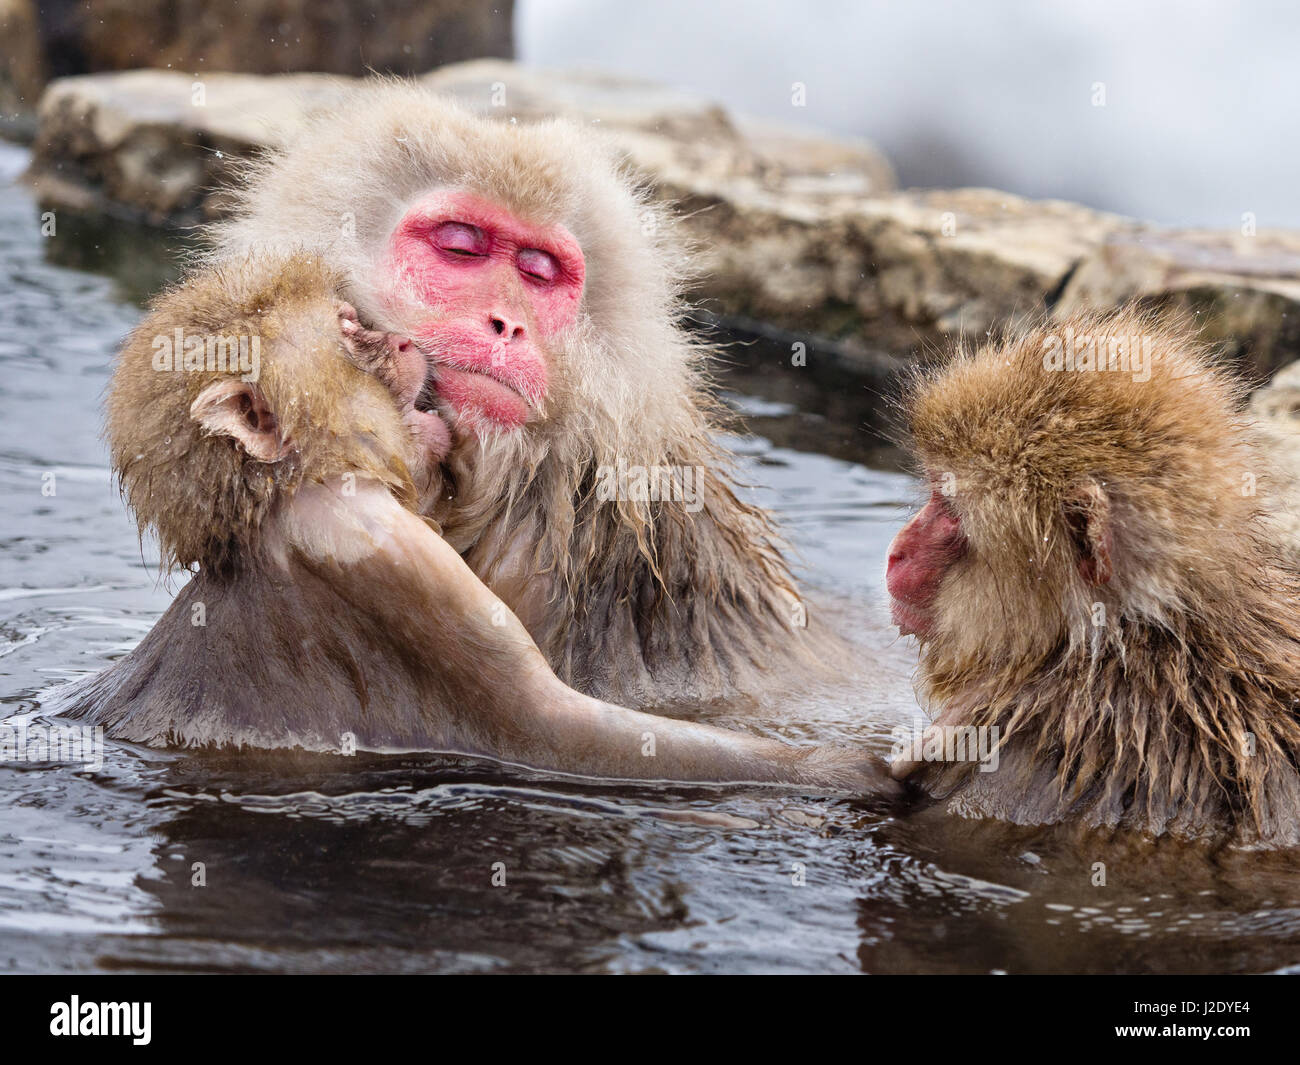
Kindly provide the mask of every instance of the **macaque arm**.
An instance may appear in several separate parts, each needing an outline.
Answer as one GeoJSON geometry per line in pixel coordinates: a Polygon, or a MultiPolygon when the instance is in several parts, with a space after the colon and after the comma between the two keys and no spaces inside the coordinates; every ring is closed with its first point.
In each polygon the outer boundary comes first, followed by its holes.
{"type": "Polygon", "coordinates": [[[310,565],[331,567],[334,587],[370,625],[379,626],[402,644],[397,654],[416,675],[416,689],[442,691],[449,705],[443,708],[411,707],[411,712],[446,712],[455,750],[543,770],[614,779],[780,783],[847,792],[894,792],[883,762],[865,752],[842,748],[797,748],[781,742],[625,709],[582,695],[560,682],[515,614],[481,582],[452,547],[376,483],[360,481],[350,496],[337,485],[315,485],[300,491],[284,524],[285,547],[310,565]],[[436,682],[420,684],[421,672],[436,682]]]}

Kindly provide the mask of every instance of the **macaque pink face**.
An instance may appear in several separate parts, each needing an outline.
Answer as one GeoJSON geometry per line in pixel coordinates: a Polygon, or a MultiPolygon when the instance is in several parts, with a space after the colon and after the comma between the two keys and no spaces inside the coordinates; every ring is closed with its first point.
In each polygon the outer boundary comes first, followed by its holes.
{"type": "Polygon", "coordinates": [[[958,516],[941,493],[935,490],[926,505],[908,521],[889,546],[886,581],[891,600],[891,618],[902,634],[925,638],[933,628],[935,603],[943,576],[948,567],[964,555],[968,545],[958,516]]]}
{"type": "Polygon", "coordinates": [[[435,391],[459,416],[459,422],[477,431],[521,426],[541,412],[548,388],[548,355],[555,339],[577,319],[585,278],[585,263],[579,244],[563,226],[532,224],[499,205],[465,192],[437,191],[418,201],[401,219],[388,239],[383,296],[412,324],[406,331],[436,367],[435,391]]]}

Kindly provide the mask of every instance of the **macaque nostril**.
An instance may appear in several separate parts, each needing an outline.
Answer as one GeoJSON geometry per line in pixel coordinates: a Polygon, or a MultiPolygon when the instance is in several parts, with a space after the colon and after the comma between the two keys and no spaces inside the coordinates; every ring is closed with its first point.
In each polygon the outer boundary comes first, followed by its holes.
{"type": "Polygon", "coordinates": [[[524,325],[514,324],[501,317],[492,316],[490,320],[493,331],[499,336],[503,336],[509,341],[518,341],[523,339],[525,335],[524,325]]]}

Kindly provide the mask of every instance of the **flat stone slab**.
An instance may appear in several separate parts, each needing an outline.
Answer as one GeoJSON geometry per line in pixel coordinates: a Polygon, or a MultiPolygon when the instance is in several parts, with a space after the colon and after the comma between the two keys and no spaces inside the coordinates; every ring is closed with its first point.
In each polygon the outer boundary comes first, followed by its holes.
{"type": "MultiPolygon", "coordinates": [[[[562,114],[605,131],[659,197],[674,202],[699,258],[693,297],[715,315],[753,321],[812,348],[831,342],[839,357],[878,369],[883,355],[908,358],[962,335],[978,336],[1016,320],[1138,300],[1152,306],[1183,308],[1199,316],[1210,336],[1262,374],[1300,357],[1300,233],[1273,230],[1250,236],[1217,231],[1164,229],[1066,202],[1030,200],[988,189],[897,190],[888,162],[870,144],[732,115],[714,103],[657,84],[603,73],[541,71],[496,59],[441,67],[420,81],[502,121],[531,121],[562,114]]],[[[30,176],[45,203],[119,213],[161,225],[190,225],[221,214],[234,161],[274,144],[312,108],[327,106],[356,80],[320,75],[206,74],[200,80],[172,71],[145,70],[60,79],[42,97],[30,176]]]]}

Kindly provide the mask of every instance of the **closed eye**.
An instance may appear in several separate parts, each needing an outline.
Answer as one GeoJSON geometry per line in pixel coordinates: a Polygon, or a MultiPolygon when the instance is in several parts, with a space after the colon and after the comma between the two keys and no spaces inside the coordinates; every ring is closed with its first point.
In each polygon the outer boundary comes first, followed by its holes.
{"type": "Polygon", "coordinates": [[[549,253],[536,249],[525,249],[519,252],[516,262],[520,271],[533,279],[547,283],[552,283],[559,279],[562,272],[559,262],[549,253]]]}
{"type": "Polygon", "coordinates": [[[489,242],[485,233],[477,227],[465,223],[451,222],[444,222],[433,229],[429,236],[430,242],[440,250],[461,257],[481,257],[487,254],[489,247],[489,242]]]}

